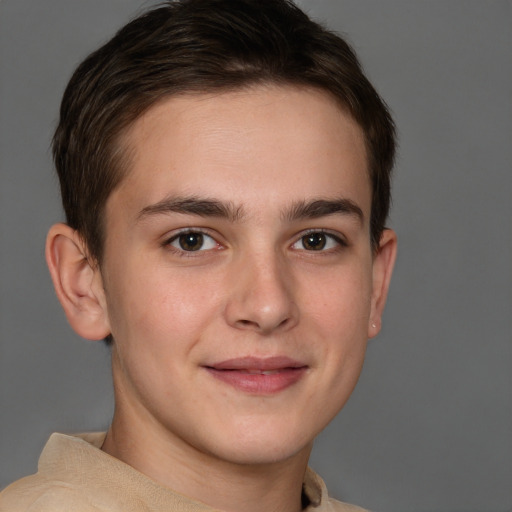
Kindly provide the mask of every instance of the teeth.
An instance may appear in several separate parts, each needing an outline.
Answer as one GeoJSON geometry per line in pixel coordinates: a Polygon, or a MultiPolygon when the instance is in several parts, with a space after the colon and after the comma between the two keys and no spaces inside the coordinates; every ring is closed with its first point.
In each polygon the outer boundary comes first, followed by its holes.
{"type": "Polygon", "coordinates": [[[242,373],[252,374],[261,375],[271,375],[279,373],[279,370],[263,370],[253,369],[249,369],[247,370],[243,370],[242,373]]]}

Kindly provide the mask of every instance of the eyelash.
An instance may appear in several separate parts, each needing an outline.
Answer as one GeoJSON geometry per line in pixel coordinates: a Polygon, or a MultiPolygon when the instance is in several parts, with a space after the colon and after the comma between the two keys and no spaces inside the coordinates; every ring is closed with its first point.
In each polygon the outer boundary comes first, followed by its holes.
{"type": "MultiPolygon", "coordinates": [[[[339,251],[349,246],[345,239],[338,234],[333,233],[322,229],[311,229],[302,233],[292,245],[293,246],[302,242],[302,246],[306,237],[313,235],[323,235],[329,240],[335,243],[337,246],[326,249],[322,248],[316,251],[312,249],[308,250],[304,248],[297,250],[303,250],[307,252],[330,253],[339,251]]],[[[326,244],[330,243],[327,240],[326,244]]]]}
{"type": "MultiPolygon", "coordinates": [[[[193,257],[199,255],[193,254],[219,249],[222,247],[211,234],[204,230],[199,229],[185,229],[175,234],[164,241],[163,245],[176,254],[182,257],[193,257]],[[195,235],[203,238],[201,245],[198,249],[187,250],[180,247],[174,247],[172,243],[179,241],[180,237],[188,235],[195,235]],[[204,249],[204,237],[210,239],[216,246],[204,249]]],[[[339,251],[349,246],[348,244],[341,236],[322,229],[311,229],[302,233],[291,246],[293,249],[296,244],[302,243],[302,247],[294,249],[304,251],[310,253],[330,253],[339,251]],[[317,250],[313,249],[306,249],[304,246],[305,238],[314,235],[320,235],[325,237],[324,246],[317,250]],[[329,245],[329,241],[334,242],[336,246],[325,249],[325,245],[329,245]]]]}
{"type": "Polygon", "coordinates": [[[201,229],[185,229],[175,234],[164,242],[162,246],[166,247],[176,254],[183,257],[192,257],[197,256],[193,253],[198,253],[216,249],[220,249],[221,245],[217,242],[213,236],[206,231],[201,229]],[[206,237],[214,242],[215,247],[203,249],[204,239],[201,244],[201,247],[195,250],[186,250],[182,248],[172,246],[173,242],[179,241],[180,237],[186,236],[187,235],[197,235],[203,238],[206,237]]]}

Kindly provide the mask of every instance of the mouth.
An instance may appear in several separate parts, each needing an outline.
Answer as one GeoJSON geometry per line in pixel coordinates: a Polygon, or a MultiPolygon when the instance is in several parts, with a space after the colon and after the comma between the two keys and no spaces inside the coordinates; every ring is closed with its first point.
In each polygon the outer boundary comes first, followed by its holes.
{"type": "Polygon", "coordinates": [[[267,358],[246,357],[227,360],[203,367],[215,378],[236,389],[250,394],[267,395],[274,394],[284,390],[295,384],[305,376],[308,366],[302,362],[286,357],[279,356],[267,358]]]}
{"type": "Polygon", "coordinates": [[[239,371],[240,373],[254,375],[271,375],[276,374],[283,370],[281,367],[280,369],[272,370],[251,369],[233,370],[222,370],[225,371],[239,371]]]}

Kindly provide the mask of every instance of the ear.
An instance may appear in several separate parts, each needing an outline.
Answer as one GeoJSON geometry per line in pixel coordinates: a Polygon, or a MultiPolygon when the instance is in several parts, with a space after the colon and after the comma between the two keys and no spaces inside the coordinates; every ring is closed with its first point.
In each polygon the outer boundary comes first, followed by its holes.
{"type": "Polygon", "coordinates": [[[48,234],[46,244],[46,259],[57,296],[64,310],[69,323],[76,333],[87,339],[94,340],[104,339],[110,332],[105,296],[99,266],[94,263],[88,255],[85,244],[79,234],[67,225],[60,223],[51,227],[48,234]]]}
{"type": "Polygon", "coordinates": [[[371,304],[371,310],[368,328],[368,337],[371,338],[375,336],[380,332],[382,323],[382,316],[387,297],[389,287],[397,251],[397,237],[395,231],[386,228],[382,233],[378,248],[373,260],[373,278],[371,304]]]}

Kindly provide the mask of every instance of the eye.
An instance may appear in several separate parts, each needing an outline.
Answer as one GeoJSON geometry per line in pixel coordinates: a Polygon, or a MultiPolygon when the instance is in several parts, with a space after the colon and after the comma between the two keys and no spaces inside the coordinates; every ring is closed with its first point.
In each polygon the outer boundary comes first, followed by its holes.
{"type": "Polygon", "coordinates": [[[326,251],[336,249],[342,246],[348,245],[338,236],[322,231],[310,231],[301,237],[298,241],[293,244],[292,248],[294,249],[312,251],[326,251]]]}
{"type": "Polygon", "coordinates": [[[186,231],[178,234],[171,238],[166,244],[178,250],[189,252],[210,250],[218,247],[218,243],[209,235],[200,231],[186,231]]]}

